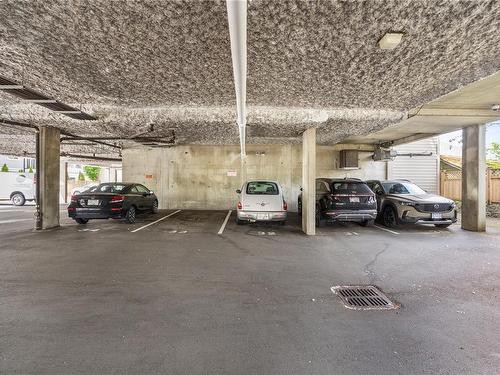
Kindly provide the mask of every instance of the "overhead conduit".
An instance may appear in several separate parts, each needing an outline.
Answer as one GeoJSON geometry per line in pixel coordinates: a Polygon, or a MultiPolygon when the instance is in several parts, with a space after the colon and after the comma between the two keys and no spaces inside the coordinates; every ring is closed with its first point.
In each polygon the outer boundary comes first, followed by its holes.
{"type": "Polygon", "coordinates": [[[247,56],[247,0],[226,0],[230,38],[234,80],[236,98],[237,120],[238,125],[241,151],[241,157],[244,158],[246,154],[245,145],[246,113],[246,90],[247,56]]]}

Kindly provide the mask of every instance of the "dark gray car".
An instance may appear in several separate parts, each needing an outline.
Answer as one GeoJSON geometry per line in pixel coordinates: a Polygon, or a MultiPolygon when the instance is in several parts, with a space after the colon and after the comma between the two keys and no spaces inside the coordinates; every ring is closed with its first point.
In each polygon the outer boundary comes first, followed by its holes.
{"type": "Polygon", "coordinates": [[[418,224],[432,224],[438,227],[447,227],[457,221],[457,212],[455,203],[453,200],[434,194],[428,193],[416,185],[406,180],[371,180],[366,183],[376,193],[377,201],[378,218],[385,226],[392,227],[405,223],[418,224]]]}

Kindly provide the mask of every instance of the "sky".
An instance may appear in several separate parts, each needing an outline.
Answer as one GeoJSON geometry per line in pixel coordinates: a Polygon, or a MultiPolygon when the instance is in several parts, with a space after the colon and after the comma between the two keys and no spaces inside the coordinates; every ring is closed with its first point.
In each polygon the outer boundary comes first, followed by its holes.
{"type": "MultiPolygon", "coordinates": [[[[458,130],[450,133],[444,134],[439,137],[440,141],[440,153],[444,155],[448,155],[461,156],[461,137],[462,131],[458,130]]],[[[500,120],[492,123],[488,124],[486,131],[486,147],[489,148],[492,142],[500,143],[500,120]]],[[[488,154],[488,158],[491,158],[492,156],[488,154]]]]}

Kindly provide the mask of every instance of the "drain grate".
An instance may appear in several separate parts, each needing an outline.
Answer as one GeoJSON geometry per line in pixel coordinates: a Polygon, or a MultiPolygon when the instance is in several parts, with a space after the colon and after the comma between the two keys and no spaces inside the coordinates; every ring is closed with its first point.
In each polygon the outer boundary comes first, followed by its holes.
{"type": "Polygon", "coordinates": [[[339,297],[346,308],[360,310],[386,310],[399,308],[399,305],[393,302],[380,290],[375,286],[335,286],[330,289],[339,297]]]}

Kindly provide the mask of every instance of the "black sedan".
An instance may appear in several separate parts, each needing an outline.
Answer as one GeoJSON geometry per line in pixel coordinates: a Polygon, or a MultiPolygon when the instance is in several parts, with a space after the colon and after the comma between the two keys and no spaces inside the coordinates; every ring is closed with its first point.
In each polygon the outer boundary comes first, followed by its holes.
{"type": "Polygon", "coordinates": [[[135,183],[103,183],[79,194],[71,196],[71,202],[68,208],[68,215],[80,224],[85,224],[91,219],[123,219],[131,224],[135,222],[137,213],[147,211],[155,213],[158,211],[158,200],[155,194],[143,185],[135,183]]]}

